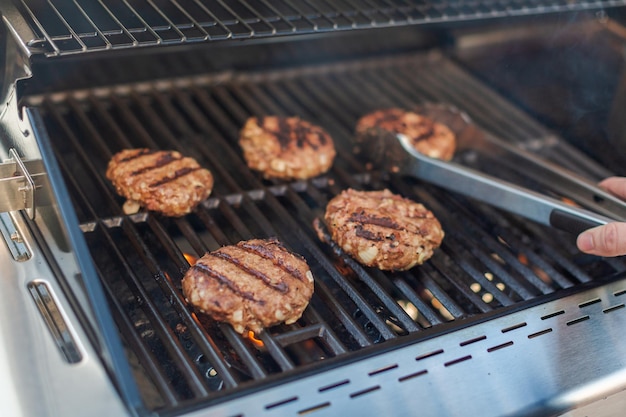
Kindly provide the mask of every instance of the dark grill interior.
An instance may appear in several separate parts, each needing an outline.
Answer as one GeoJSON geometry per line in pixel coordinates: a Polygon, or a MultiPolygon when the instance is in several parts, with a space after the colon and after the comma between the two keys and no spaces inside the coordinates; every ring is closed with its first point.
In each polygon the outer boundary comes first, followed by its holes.
{"type": "MultiPolygon", "coordinates": [[[[408,107],[425,101],[449,103],[468,112],[480,126],[512,142],[536,141],[549,136],[542,128],[441,55],[417,55],[263,73],[227,74],[31,98],[31,105],[39,105],[115,319],[136,370],[148,408],[166,412],[228,397],[232,394],[308,370],[322,369],[327,362],[348,359],[361,352],[409,343],[464,325],[461,319],[514,309],[626,269],[622,258],[602,259],[578,254],[572,237],[416,181],[397,178],[368,169],[367,158],[354,155],[351,139],[356,120],[368,111],[391,106],[408,107]],[[315,294],[303,318],[291,326],[279,325],[253,337],[240,337],[230,326],[217,324],[190,311],[182,297],[179,283],[192,258],[243,239],[275,236],[307,259],[315,277],[315,294]],[[425,204],[439,218],[446,233],[443,245],[426,264],[403,273],[386,273],[364,268],[332,247],[319,241],[310,223],[323,212],[328,200],[347,187],[369,190],[387,188],[425,204]],[[131,147],[174,149],[195,157],[215,174],[216,184],[213,196],[187,217],[172,220],[146,212],[124,217],[121,208],[123,202],[103,175],[109,159],[116,151],[131,147]],[[239,130],[248,116],[269,114],[296,115],[325,127],[336,141],[339,155],[330,174],[312,180],[289,183],[265,181],[247,169],[237,144],[239,130]]],[[[548,158],[566,163],[568,148],[554,143],[538,150],[548,158]]],[[[466,157],[484,165],[480,167],[523,180],[519,173],[509,173],[506,163],[466,157]]],[[[577,163],[576,168],[587,175],[586,167],[577,163]]]]}

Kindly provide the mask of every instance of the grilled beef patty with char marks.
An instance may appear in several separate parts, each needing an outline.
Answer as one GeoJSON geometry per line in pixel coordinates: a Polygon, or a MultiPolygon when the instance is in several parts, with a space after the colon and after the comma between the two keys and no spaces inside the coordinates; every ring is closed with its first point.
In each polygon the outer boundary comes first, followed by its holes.
{"type": "Polygon", "coordinates": [[[366,142],[366,135],[396,134],[400,133],[405,135],[417,151],[430,157],[445,160],[451,160],[456,149],[456,136],[448,127],[429,118],[411,111],[407,111],[397,108],[378,110],[363,116],[356,124],[356,142],[366,142]]]}
{"type": "Polygon", "coordinates": [[[317,176],[328,171],[332,165],[336,154],[333,140],[325,130],[297,117],[266,116],[258,118],[254,117],[249,118],[242,129],[239,142],[248,165],[252,169],[261,172],[266,179],[274,178],[279,179],[305,179],[317,176]]]}
{"type": "Polygon", "coordinates": [[[201,167],[195,159],[186,157],[175,151],[159,151],[147,149],[127,149],[115,154],[109,163],[106,173],[106,177],[111,180],[118,194],[128,199],[124,204],[123,209],[126,214],[132,214],[137,212],[141,205],[149,210],[160,212],[167,216],[177,217],[187,214],[210,195],[213,187],[213,177],[210,171],[201,167]]]}
{"type": "Polygon", "coordinates": [[[230,323],[238,333],[242,333],[247,329],[257,333],[263,329],[281,323],[292,324],[300,318],[309,302],[314,290],[313,276],[304,258],[288,250],[276,239],[255,239],[240,242],[236,245],[225,246],[202,257],[188,270],[182,281],[182,289],[187,301],[201,312],[206,314],[218,321],[230,323]]]}
{"type": "MultiPolygon", "coordinates": [[[[386,189],[382,191],[359,191],[347,189],[332,199],[327,205],[324,220],[332,239],[348,254],[364,265],[385,270],[406,270],[423,263],[432,256],[434,251],[442,242],[444,233],[439,222],[433,213],[420,204],[393,193],[386,189]]],[[[324,240],[319,229],[320,239],[324,240]]]]}

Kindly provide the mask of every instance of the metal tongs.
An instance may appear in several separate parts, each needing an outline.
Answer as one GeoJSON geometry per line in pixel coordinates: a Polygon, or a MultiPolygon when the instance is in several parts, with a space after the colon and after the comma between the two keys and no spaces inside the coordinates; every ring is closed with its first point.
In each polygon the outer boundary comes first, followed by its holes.
{"type": "MultiPolygon", "coordinates": [[[[570,172],[477,129],[469,120],[468,116],[440,106],[433,108],[441,115],[442,109],[461,117],[464,130],[460,133],[452,126],[459,140],[459,150],[471,148],[487,151],[496,156],[507,156],[517,164],[523,164],[525,170],[532,170],[535,176],[539,175],[547,183],[557,181],[576,194],[585,198],[600,209],[605,215],[571,205],[515,184],[504,181],[455,162],[448,162],[423,155],[415,150],[407,137],[401,134],[381,135],[374,135],[364,143],[368,153],[379,167],[401,175],[411,176],[441,187],[524,217],[545,225],[576,234],[590,228],[626,218],[626,204],[593,184],[570,172]]],[[[429,113],[428,108],[420,110],[424,113],[429,113]]],[[[456,127],[460,121],[456,120],[456,127]]]]}

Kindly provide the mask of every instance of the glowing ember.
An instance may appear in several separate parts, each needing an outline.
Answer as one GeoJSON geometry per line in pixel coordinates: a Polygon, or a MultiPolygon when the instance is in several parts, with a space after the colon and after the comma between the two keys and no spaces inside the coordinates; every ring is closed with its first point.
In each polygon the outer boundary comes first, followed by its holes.
{"type": "Polygon", "coordinates": [[[532,271],[543,281],[547,283],[552,283],[552,280],[548,274],[543,270],[537,266],[531,265],[531,264],[528,259],[524,254],[519,254],[518,256],[518,260],[523,264],[527,266],[531,267],[532,271]]]}
{"type": "Polygon", "coordinates": [[[262,340],[258,339],[253,331],[248,331],[247,336],[247,337],[255,346],[260,347],[264,347],[264,344],[262,340]]]}
{"type": "Polygon", "coordinates": [[[197,262],[198,258],[195,256],[187,253],[183,253],[184,258],[186,259],[190,266],[195,264],[197,262]]]}
{"type": "Polygon", "coordinates": [[[518,260],[524,265],[528,266],[529,264],[528,258],[527,258],[525,254],[521,253],[519,254],[518,255],[518,260]]]}
{"type": "Polygon", "coordinates": [[[564,197],[561,198],[561,199],[563,203],[564,203],[567,205],[576,207],[580,207],[576,202],[568,198],[564,197]]]}

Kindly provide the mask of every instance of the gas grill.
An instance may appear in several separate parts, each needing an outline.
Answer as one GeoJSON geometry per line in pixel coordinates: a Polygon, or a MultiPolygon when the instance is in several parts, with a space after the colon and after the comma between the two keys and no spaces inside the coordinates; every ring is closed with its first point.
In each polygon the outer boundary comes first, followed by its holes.
{"type": "MultiPolygon", "coordinates": [[[[392,415],[575,416],[600,412],[617,416],[626,404],[626,308],[626,262],[622,257],[602,258],[579,253],[573,236],[432,185],[375,169],[366,153],[355,152],[354,127],[360,116],[378,109],[436,103],[471,119],[477,128],[567,171],[572,179],[592,183],[611,175],[625,175],[617,134],[585,129],[608,122],[612,102],[596,103],[594,123],[576,124],[574,108],[586,99],[565,101],[558,110],[543,103],[542,89],[565,93],[586,73],[574,72],[572,78],[543,74],[549,85],[531,83],[546,61],[566,74],[570,64],[563,50],[594,48],[613,72],[597,83],[617,103],[626,29],[622,26],[624,1],[341,1],[106,1],[3,1],[3,75],[2,136],[4,213],[0,213],[0,229],[7,244],[0,252],[3,273],[0,330],[0,366],[6,387],[2,395],[10,416],[129,416],[392,415]],[[275,237],[307,260],[315,278],[315,294],[300,321],[243,335],[192,310],[181,293],[181,278],[202,254],[245,239],[275,237]],[[363,267],[331,243],[321,241],[313,227],[329,200],[346,188],[392,191],[422,203],[436,214],[447,236],[431,260],[408,271],[390,273],[363,267]],[[147,211],[125,216],[121,199],[104,175],[109,159],[119,150],[139,147],[176,150],[195,158],[215,175],[213,194],[189,215],[172,219],[147,211]],[[297,115],[325,128],[334,139],[338,155],[329,173],[307,181],[267,180],[247,168],[236,140],[248,116],[297,115]],[[529,58],[528,66],[509,67],[520,56],[529,58]]],[[[456,153],[456,162],[617,219],[626,219],[626,208],[608,208],[602,198],[572,193],[570,183],[547,181],[520,163],[478,149],[456,153]]]]}

